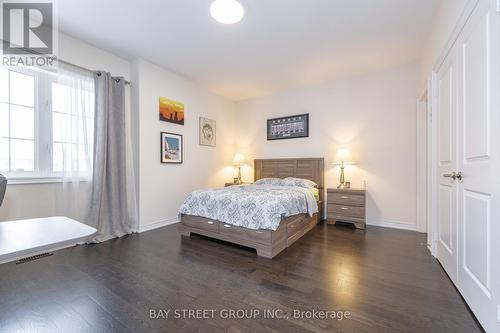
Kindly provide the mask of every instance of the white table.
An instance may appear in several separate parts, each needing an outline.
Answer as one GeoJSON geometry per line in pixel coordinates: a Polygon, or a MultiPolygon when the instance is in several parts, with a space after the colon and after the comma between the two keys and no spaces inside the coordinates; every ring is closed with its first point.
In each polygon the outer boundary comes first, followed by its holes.
{"type": "Polygon", "coordinates": [[[0,263],[3,263],[21,258],[70,246],[94,237],[97,233],[96,229],[66,217],[48,217],[46,218],[41,218],[21,220],[4,222],[0,222],[0,263]]]}

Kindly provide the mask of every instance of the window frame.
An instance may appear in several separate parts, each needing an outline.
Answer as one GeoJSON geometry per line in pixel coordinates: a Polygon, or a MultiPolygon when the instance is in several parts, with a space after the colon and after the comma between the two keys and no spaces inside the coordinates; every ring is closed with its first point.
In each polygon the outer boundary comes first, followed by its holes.
{"type": "MultiPolygon", "coordinates": [[[[64,181],[64,172],[53,172],[53,140],[52,83],[58,83],[63,84],[56,73],[44,72],[34,69],[29,69],[22,67],[14,68],[10,67],[5,69],[27,75],[33,76],[35,81],[34,94],[34,171],[0,171],[8,180],[9,184],[26,184],[49,183],[58,183],[64,181]]],[[[87,177],[81,176],[78,181],[88,181],[87,177]]],[[[9,160],[11,153],[9,149],[9,160]]]]}

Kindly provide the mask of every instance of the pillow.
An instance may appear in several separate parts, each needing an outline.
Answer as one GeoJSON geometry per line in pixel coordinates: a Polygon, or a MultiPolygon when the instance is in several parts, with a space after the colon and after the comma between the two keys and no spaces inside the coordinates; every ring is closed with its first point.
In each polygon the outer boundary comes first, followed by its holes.
{"type": "Polygon", "coordinates": [[[283,180],[279,178],[264,178],[257,180],[255,183],[255,185],[283,185],[283,180]]]}
{"type": "Polygon", "coordinates": [[[288,177],[282,180],[282,184],[286,186],[295,186],[305,188],[314,188],[318,186],[316,183],[310,180],[298,178],[290,177],[288,177]]]}

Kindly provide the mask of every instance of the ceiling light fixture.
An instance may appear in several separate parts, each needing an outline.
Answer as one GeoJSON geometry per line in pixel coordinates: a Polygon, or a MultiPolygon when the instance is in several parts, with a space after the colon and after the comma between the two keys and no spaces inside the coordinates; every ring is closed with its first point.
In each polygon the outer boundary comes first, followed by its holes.
{"type": "Polygon", "coordinates": [[[210,13],[213,18],[217,21],[223,24],[234,24],[238,22],[243,18],[244,14],[244,9],[242,5],[238,1],[234,0],[214,0],[210,7],[210,13]]]}

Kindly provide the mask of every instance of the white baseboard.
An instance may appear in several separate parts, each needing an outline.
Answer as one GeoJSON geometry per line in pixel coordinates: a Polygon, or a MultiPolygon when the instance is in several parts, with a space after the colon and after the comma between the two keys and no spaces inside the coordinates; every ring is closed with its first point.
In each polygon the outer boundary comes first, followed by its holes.
{"type": "MultiPolygon", "coordinates": [[[[381,221],[367,220],[367,225],[377,226],[380,227],[384,227],[414,231],[418,231],[416,223],[412,224],[398,221],[382,220],[381,221]]],[[[139,226],[139,233],[140,233],[158,228],[173,224],[180,222],[176,216],[175,218],[165,219],[160,220],[155,222],[139,226]]]]}
{"type": "Polygon", "coordinates": [[[150,223],[144,225],[142,224],[139,225],[139,230],[138,232],[140,233],[158,228],[177,223],[179,222],[179,220],[176,216],[175,218],[165,219],[150,223]]]}
{"type": "Polygon", "coordinates": [[[412,223],[404,223],[400,221],[380,220],[381,221],[367,220],[367,225],[371,225],[374,226],[391,228],[407,230],[416,231],[418,231],[418,227],[417,227],[416,223],[410,224],[412,223]]]}

